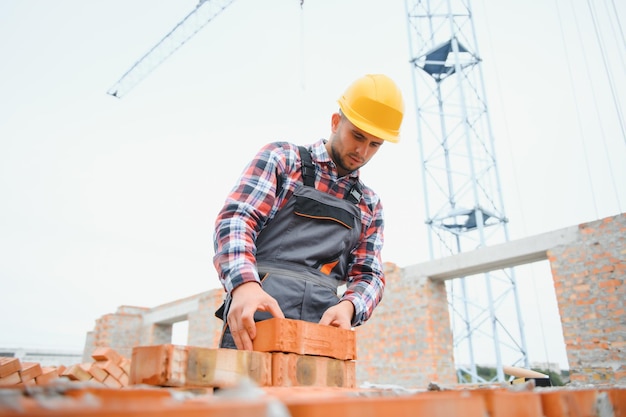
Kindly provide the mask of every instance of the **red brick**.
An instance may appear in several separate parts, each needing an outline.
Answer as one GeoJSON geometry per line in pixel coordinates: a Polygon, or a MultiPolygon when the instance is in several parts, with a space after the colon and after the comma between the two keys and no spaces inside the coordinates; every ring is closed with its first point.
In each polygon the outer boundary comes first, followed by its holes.
{"type": "Polygon", "coordinates": [[[110,389],[109,387],[70,390],[66,392],[64,397],[55,402],[55,397],[46,402],[28,397],[21,398],[20,411],[8,408],[0,401],[0,415],[8,417],[65,417],[69,416],[92,417],[165,417],[169,416],[188,417],[268,417],[269,400],[264,398],[229,399],[223,398],[218,401],[211,397],[203,398],[187,398],[173,399],[171,392],[161,389],[140,388],[110,389]]]}
{"type": "Polygon", "coordinates": [[[117,365],[121,362],[123,357],[117,352],[113,349],[109,347],[99,347],[94,350],[91,356],[96,361],[106,361],[110,360],[117,365]]]}
{"type": "Polygon", "coordinates": [[[95,362],[95,366],[99,367],[105,371],[116,379],[119,379],[124,372],[113,360],[108,360],[104,361],[99,361],[95,362]]]}
{"type": "Polygon", "coordinates": [[[121,388],[122,386],[122,384],[115,378],[111,375],[109,375],[103,380],[105,381],[102,381],[105,386],[112,388],[121,388]]]}
{"type": "Polygon", "coordinates": [[[21,364],[19,358],[14,358],[0,357],[0,378],[10,375],[21,370],[21,364]]]}
{"type": "Polygon", "coordinates": [[[125,373],[123,373],[119,379],[118,379],[121,385],[124,386],[128,386],[129,384],[129,375],[125,373]]]}
{"type": "Polygon", "coordinates": [[[30,379],[26,381],[23,381],[15,385],[17,387],[25,387],[36,386],[37,384],[35,379],[30,379]]]}
{"type": "Polygon", "coordinates": [[[345,360],[356,360],[356,341],[355,332],[351,330],[311,323],[299,320],[273,318],[256,323],[257,333],[253,343],[254,351],[295,353],[302,355],[316,355],[345,360]]]}
{"type": "Polygon", "coordinates": [[[33,379],[42,374],[42,369],[39,363],[29,362],[22,362],[22,368],[19,372],[22,382],[27,382],[33,379]]]}
{"type": "Polygon", "coordinates": [[[282,386],[286,387],[307,386],[354,388],[356,385],[355,362],[342,360],[320,356],[301,355],[290,353],[272,353],[272,386],[282,386]]]}
{"type": "Polygon", "coordinates": [[[215,349],[187,346],[168,345],[142,346],[133,348],[129,384],[140,384],[175,387],[216,387],[235,385],[242,377],[249,377],[259,385],[266,386],[271,384],[271,357],[269,353],[228,349],[215,349]]]}
{"type": "Polygon", "coordinates": [[[130,359],[123,357],[119,365],[123,370],[125,374],[130,375],[131,362],[130,359]]]}
{"type": "Polygon", "coordinates": [[[84,363],[86,364],[81,364],[81,367],[90,374],[93,378],[94,379],[100,382],[103,382],[105,378],[109,375],[107,371],[106,371],[95,363],[84,363]]]}
{"type": "Polygon", "coordinates": [[[65,369],[62,375],[72,380],[77,381],[89,381],[93,377],[79,365],[81,364],[73,364],[69,368],[65,369]]]}
{"type": "Polygon", "coordinates": [[[609,398],[613,406],[614,417],[626,417],[626,389],[622,388],[612,388],[607,390],[609,398]]]}
{"type": "Polygon", "coordinates": [[[57,369],[52,367],[43,367],[42,370],[42,374],[36,377],[35,379],[37,384],[40,385],[45,385],[58,378],[59,376],[57,369]]]}
{"type": "Polygon", "coordinates": [[[14,372],[14,373],[4,376],[0,378],[0,386],[10,386],[18,384],[22,381],[19,375],[19,372],[14,372]]]}
{"type": "Polygon", "coordinates": [[[309,399],[298,397],[291,399],[287,398],[283,399],[292,417],[335,417],[358,416],[383,417],[391,416],[396,417],[413,417],[417,416],[440,417],[460,416],[467,417],[485,417],[486,413],[484,400],[478,396],[474,396],[461,392],[451,391],[449,392],[423,393],[418,395],[397,397],[337,397],[324,399],[313,397],[309,399]]]}
{"type": "Polygon", "coordinates": [[[503,389],[479,389],[471,391],[473,395],[482,396],[485,400],[488,413],[492,417],[543,417],[541,399],[536,393],[529,391],[516,392],[503,389]]]}
{"type": "Polygon", "coordinates": [[[596,411],[595,409],[596,405],[597,391],[593,390],[568,390],[564,391],[549,391],[541,392],[540,395],[543,413],[547,417],[562,417],[585,416],[596,416],[596,411]]]}

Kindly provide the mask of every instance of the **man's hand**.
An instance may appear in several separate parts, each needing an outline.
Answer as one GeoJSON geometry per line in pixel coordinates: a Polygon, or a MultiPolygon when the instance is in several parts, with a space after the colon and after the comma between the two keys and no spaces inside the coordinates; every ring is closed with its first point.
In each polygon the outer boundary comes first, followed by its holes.
{"type": "Polygon", "coordinates": [[[353,304],[348,300],[344,300],[326,310],[318,324],[328,325],[345,329],[351,329],[351,324],[355,309],[353,304]]]}
{"type": "Polygon", "coordinates": [[[254,320],[254,313],[257,311],[263,311],[268,312],[276,318],[284,318],[284,315],[276,300],[263,290],[260,284],[256,282],[247,282],[234,289],[231,294],[232,299],[227,318],[229,328],[238,349],[248,350],[252,350],[252,341],[256,336],[256,328],[254,320]]]}

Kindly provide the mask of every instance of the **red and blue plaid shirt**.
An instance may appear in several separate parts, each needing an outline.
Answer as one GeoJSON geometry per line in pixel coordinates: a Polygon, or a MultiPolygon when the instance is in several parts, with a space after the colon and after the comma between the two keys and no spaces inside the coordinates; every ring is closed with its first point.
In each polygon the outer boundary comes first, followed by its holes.
{"type": "MultiPolygon", "coordinates": [[[[284,142],[276,142],[265,145],[247,166],[229,195],[216,220],[214,239],[215,256],[214,261],[221,282],[227,293],[245,282],[260,281],[256,267],[256,238],[262,229],[284,205],[298,185],[302,183],[301,164],[297,145],[284,142]]],[[[355,314],[352,325],[357,326],[366,321],[382,298],[385,284],[381,254],[383,243],[383,211],[379,197],[370,188],[363,186],[363,195],[359,205],[361,211],[362,231],[357,247],[352,252],[346,280],[346,289],[341,299],[351,301],[355,307],[355,314]]],[[[342,199],[358,177],[358,170],[344,177],[338,178],[337,170],[326,150],[323,139],[310,146],[316,170],[315,189],[342,199]]]]}

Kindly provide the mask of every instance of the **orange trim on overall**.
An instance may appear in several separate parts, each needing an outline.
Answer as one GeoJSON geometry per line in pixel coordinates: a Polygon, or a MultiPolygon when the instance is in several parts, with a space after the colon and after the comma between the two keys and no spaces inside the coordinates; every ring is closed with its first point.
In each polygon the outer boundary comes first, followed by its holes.
{"type": "Polygon", "coordinates": [[[297,215],[313,219],[325,220],[329,220],[334,221],[344,226],[349,229],[353,228],[349,225],[333,217],[323,216],[316,216],[305,214],[298,212],[293,212],[297,215]]]}
{"type": "Polygon", "coordinates": [[[321,272],[329,276],[332,270],[339,262],[339,260],[337,260],[323,265],[322,266],[320,269],[321,272]]]}

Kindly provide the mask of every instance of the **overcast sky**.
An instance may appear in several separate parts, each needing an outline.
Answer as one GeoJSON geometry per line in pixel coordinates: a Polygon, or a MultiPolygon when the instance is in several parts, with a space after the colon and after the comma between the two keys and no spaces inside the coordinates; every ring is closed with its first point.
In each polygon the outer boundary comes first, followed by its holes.
{"type": "MultiPolygon", "coordinates": [[[[0,347],[62,348],[83,350],[86,333],[94,328],[95,320],[123,305],[152,307],[220,286],[212,264],[212,225],[221,203],[248,159],[267,141],[284,140],[305,144],[327,136],[338,96],[353,79],[366,73],[384,72],[396,80],[406,95],[407,108],[401,143],[386,145],[362,172],[363,180],[382,196],[387,221],[384,260],[405,267],[428,259],[413,97],[404,1],[357,0],[305,1],[302,10],[297,0],[237,0],[121,100],[105,93],[127,69],[195,7],[194,1],[113,0],[100,2],[86,0],[32,1],[4,0],[0,2],[0,314],[0,347]]],[[[472,3],[479,45],[511,239],[517,239],[621,213],[626,203],[626,144],[617,109],[626,105],[624,3],[612,1],[518,0],[482,1],[472,3]]],[[[548,262],[523,267],[518,274],[531,361],[566,361],[548,262]]]]}

